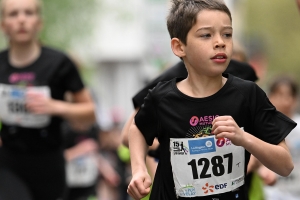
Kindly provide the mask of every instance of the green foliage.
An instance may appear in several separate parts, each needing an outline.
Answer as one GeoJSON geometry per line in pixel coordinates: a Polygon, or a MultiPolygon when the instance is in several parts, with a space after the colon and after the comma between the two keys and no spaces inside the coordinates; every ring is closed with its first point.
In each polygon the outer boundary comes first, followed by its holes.
{"type": "Polygon", "coordinates": [[[96,0],[43,0],[43,8],[44,28],[41,33],[40,37],[42,42],[49,45],[65,50],[69,48],[71,44],[75,41],[79,42],[89,36],[93,28],[93,24],[98,5],[96,0]]]}
{"type": "MultiPolygon", "coordinates": [[[[52,46],[58,48],[62,50],[68,50],[73,42],[79,42],[87,38],[93,29],[93,25],[95,18],[95,14],[100,8],[100,0],[41,0],[43,4],[43,29],[40,34],[40,38],[43,44],[52,46]]],[[[0,48],[3,49],[7,46],[4,35],[1,31],[0,48]]]]}

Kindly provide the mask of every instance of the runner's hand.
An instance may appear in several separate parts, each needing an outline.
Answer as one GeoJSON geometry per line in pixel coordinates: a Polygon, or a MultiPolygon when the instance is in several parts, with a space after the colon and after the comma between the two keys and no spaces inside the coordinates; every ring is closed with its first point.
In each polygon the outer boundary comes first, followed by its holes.
{"type": "Polygon", "coordinates": [[[45,96],[45,95],[33,92],[28,92],[26,95],[26,107],[31,113],[38,114],[49,114],[51,115],[56,114],[56,110],[60,109],[59,108],[59,101],[55,100],[45,96]]]}
{"type": "Polygon", "coordinates": [[[233,144],[239,146],[243,143],[244,139],[244,130],[239,127],[235,121],[231,116],[218,116],[220,117],[216,117],[212,123],[212,132],[215,136],[217,138],[226,138],[230,139],[233,144]]]}
{"type": "Polygon", "coordinates": [[[139,200],[149,194],[151,189],[150,187],[152,183],[150,175],[146,172],[139,172],[135,174],[134,174],[130,183],[129,184],[127,191],[127,192],[133,199],[138,200],[139,200]]]}

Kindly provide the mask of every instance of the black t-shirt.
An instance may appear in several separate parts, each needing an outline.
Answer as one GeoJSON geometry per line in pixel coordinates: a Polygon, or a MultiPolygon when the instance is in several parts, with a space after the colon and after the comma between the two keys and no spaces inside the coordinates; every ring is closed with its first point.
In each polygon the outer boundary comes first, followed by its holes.
{"type": "MultiPolygon", "coordinates": [[[[137,108],[141,106],[144,100],[144,99],[148,93],[148,90],[153,88],[158,82],[171,80],[172,79],[176,77],[180,77],[185,78],[187,77],[187,71],[183,62],[181,61],[176,64],[168,69],[159,76],[150,82],[135,95],[132,99],[134,107],[135,108],[137,108]]],[[[254,82],[258,80],[258,79],[254,70],[249,64],[241,62],[235,60],[231,60],[227,68],[224,73],[229,73],[245,80],[249,80],[254,82]]]]}
{"type": "MultiPolygon", "coordinates": [[[[40,56],[35,62],[25,67],[19,68],[11,66],[8,60],[8,49],[0,53],[0,84],[22,86],[26,87],[35,86],[48,86],[50,90],[50,94],[53,99],[63,100],[66,91],[77,92],[83,89],[84,85],[77,69],[73,62],[63,53],[59,51],[46,47],[42,47],[40,56]]],[[[50,122],[46,127],[40,128],[26,128],[16,125],[9,125],[4,123],[0,133],[3,142],[3,146],[12,150],[23,152],[37,152],[52,151],[50,150],[61,148],[62,140],[60,128],[62,120],[60,117],[52,116],[50,122]]],[[[19,111],[21,116],[23,111],[19,111]]],[[[17,108],[15,112],[19,112],[17,108]]]]}
{"type": "MultiPolygon", "coordinates": [[[[161,147],[159,162],[156,173],[150,199],[153,200],[165,200],[176,199],[170,159],[170,138],[187,138],[202,137],[198,134],[203,129],[210,130],[206,127],[211,127],[211,123],[216,116],[229,115],[233,117],[237,124],[247,132],[262,140],[272,144],[279,144],[297,124],[276,110],[269,100],[264,91],[251,81],[246,81],[229,74],[224,74],[228,79],[224,86],[216,93],[208,97],[202,98],[193,98],[182,93],[177,89],[176,82],[183,79],[177,78],[168,81],[159,83],[153,90],[150,90],[143,104],[135,117],[135,123],[144,136],[148,145],[152,145],[154,138],[158,138],[161,147]],[[192,118],[198,118],[197,124],[194,124],[192,118]]],[[[213,196],[192,198],[204,200],[208,199],[217,198],[220,200],[235,199],[247,199],[247,193],[243,185],[238,191],[213,196]]],[[[245,167],[244,171],[246,175],[246,167],[249,161],[250,156],[249,152],[245,151],[245,167]]],[[[186,175],[190,175],[188,171],[186,175]]]]}

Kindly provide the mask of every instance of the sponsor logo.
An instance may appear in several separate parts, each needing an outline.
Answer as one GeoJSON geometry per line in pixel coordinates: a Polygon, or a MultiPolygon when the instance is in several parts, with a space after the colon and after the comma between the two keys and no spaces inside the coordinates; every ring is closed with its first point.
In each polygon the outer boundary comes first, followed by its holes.
{"type": "Polygon", "coordinates": [[[184,147],[182,140],[181,142],[179,141],[174,141],[173,144],[173,151],[174,155],[187,155],[189,151],[187,147],[185,145],[184,147]]]}
{"type": "Polygon", "coordinates": [[[196,194],[196,188],[195,190],[194,186],[190,185],[188,185],[182,188],[180,188],[178,192],[179,192],[179,196],[184,197],[194,197],[196,194]]]}
{"type": "Polygon", "coordinates": [[[199,120],[200,119],[196,116],[193,116],[190,120],[190,125],[192,126],[196,126],[198,124],[199,120]]]}
{"type": "Polygon", "coordinates": [[[205,186],[202,187],[202,189],[204,193],[204,194],[213,193],[215,189],[216,190],[221,190],[227,188],[227,183],[218,184],[214,185],[210,185],[209,183],[206,183],[205,186]]]}
{"type": "Polygon", "coordinates": [[[207,148],[208,147],[209,148],[210,146],[211,148],[213,143],[209,140],[208,141],[207,140],[205,144],[207,148]]]}
{"type": "Polygon", "coordinates": [[[218,140],[217,138],[216,145],[221,148],[222,147],[225,145],[226,146],[228,146],[232,144],[230,139],[226,138],[219,138],[218,140]]]}
{"type": "Polygon", "coordinates": [[[217,190],[221,189],[225,189],[227,187],[227,183],[222,183],[224,184],[219,184],[215,185],[215,189],[217,190]]]}
{"type": "Polygon", "coordinates": [[[11,97],[19,99],[22,98],[26,97],[25,96],[25,94],[24,90],[14,89],[11,91],[11,97]]]}
{"type": "Polygon", "coordinates": [[[210,137],[208,138],[203,138],[196,140],[190,140],[188,141],[190,153],[191,155],[194,154],[200,154],[212,152],[216,152],[216,149],[214,137],[210,137]]]}
{"type": "Polygon", "coordinates": [[[23,81],[24,82],[33,82],[31,81],[35,80],[35,74],[30,72],[26,72],[24,73],[14,73],[9,76],[9,82],[11,83],[15,83],[23,81]]]}
{"type": "Polygon", "coordinates": [[[237,180],[232,181],[232,186],[239,184],[239,183],[244,181],[244,176],[241,177],[236,179],[237,180]]]}
{"type": "Polygon", "coordinates": [[[218,147],[223,147],[225,143],[225,138],[219,138],[216,143],[218,147]]]}
{"type": "Polygon", "coordinates": [[[199,117],[195,116],[192,116],[190,120],[190,125],[192,126],[203,125],[207,125],[212,124],[212,121],[217,117],[219,116],[217,115],[210,115],[208,116],[203,116],[199,117]]]}
{"type": "Polygon", "coordinates": [[[204,194],[208,194],[209,192],[212,193],[214,192],[213,188],[214,190],[214,185],[210,185],[207,183],[206,182],[205,186],[202,187],[202,189],[204,193],[204,194]]]}

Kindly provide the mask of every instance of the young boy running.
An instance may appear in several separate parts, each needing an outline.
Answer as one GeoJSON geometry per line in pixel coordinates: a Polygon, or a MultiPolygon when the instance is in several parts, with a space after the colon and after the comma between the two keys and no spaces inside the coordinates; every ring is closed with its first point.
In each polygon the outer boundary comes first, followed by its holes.
{"type": "Polygon", "coordinates": [[[275,109],[262,89],[252,82],[243,80],[228,74],[221,75],[226,70],[232,54],[232,23],[230,11],[222,1],[212,0],[174,0],[171,10],[167,19],[167,24],[171,39],[171,46],[174,54],[183,60],[188,72],[187,78],[176,78],[166,82],[159,83],[154,89],[150,91],[135,118],[135,122],[130,126],[129,139],[133,177],[128,187],[128,193],[135,199],[140,199],[150,192],[151,179],[147,171],[145,160],[148,147],[157,136],[160,144],[160,159],[152,188],[150,200],[194,199],[209,200],[247,199],[247,193],[244,186],[246,169],[251,153],[263,164],[275,172],[283,176],[289,175],[293,168],[292,159],[284,139],[297,124],[275,109]]]}

